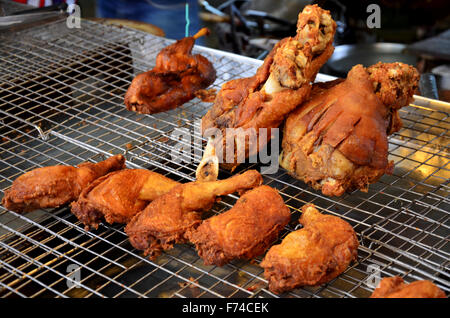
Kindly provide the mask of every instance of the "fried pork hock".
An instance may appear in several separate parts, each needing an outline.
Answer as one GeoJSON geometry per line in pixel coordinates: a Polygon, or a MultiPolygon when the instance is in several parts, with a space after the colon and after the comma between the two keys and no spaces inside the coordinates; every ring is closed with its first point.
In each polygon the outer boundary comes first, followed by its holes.
{"type": "Polygon", "coordinates": [[[341,196],[344,192],[357,189],[368,191],[368,185],[377,181],[383,174],[392,172],[393,162],[388,162],[388,134],[398,131],[401,126],[398,110],[412,101],[413,95],[417,88],[419,76],[417,71],[414,67],[400,63],[377,64],[365,69],[361,64],[353,67],[345,80],[337,80],[326,83],[318,83],[314,85],[310,100],[299,107],[287,117],[283,132],[282,151],[279,164],[295,177],[307,183],[324,194],[331,196],[341,196]]]}
{"type": "Polygon", "coordinates": [[[187,37],[177,41],[161,50],[156,59],[156,66],[151,70],[140,74],[135,77],[132,82],[126,93],[124,102],[128,110],[144,114],[152,114],[167,111],[175,108],[194,98],[197,91],[206,88],[214,82],[216,78],[216,72],[210,61],[200,54],[192,54],[192,49],[197,38],[204,35],[209,34],[208,29],[204,28],[192,37],[187,37]]]}
{"type": "Polygon", "coordinates": [[[72,213],[85,225],[86,230],[93,228],[97,229],[99,224],[103,219],[110,224],[115,223],[128,223],[134,215],[143,210],[148,204],[159,196],[166,193],[179,183],[164,176],[158,173],[143,169],[126,169],[110,173],[96,180],[83,190],[77,201],[72,203],[71,208],[72,213]]]}
{"type": "Polygon", "coordinates": [[[430,281],[427,280],[415,281],[409,284],[404,282],[402,278],[397,276],[392,277],[384,278],[380,281],[378,287],[374,291],[370,298],[446,298],[446,294],[434,284],[430,281]]]}
{"type": "Polygon", "coordinates": [[[264,276],[268,281],[270,290],[275,293],[282,293],[303,286],[316,286],[327,282],[340,275],[357,256],[358,241],[355,233],[350,224],[336,216],[322,214],[311,204],[303,206],[299,222],[303,225],[302,229],[291,232],[282,240],[281,244],[272,246],[266,254],[260,265],[264,268],[264,276]]]}
{"type": "Polygon", "coordinates": [[[30,171],[20,176],[14,180],[10,189],[6,190],[1,204],[7,209],[15,211],[20,213],[27,212],[42,208],[55,208],[71,202],[77,199],[84,188],[85,188],[94,180],[112,171],[118,170],[125,167],[125,158],[121,155],[116,155],[98,163],[83,163],[75,167],[61,165],[38,168],[30,171]]]}
{"type": "Polygon", "coordinates": [[[234,259],[245,259],[249,260],[263,253],[278,236],[279,232],[286,226],[290,219],[290,215],[289,208],[285,205],[283,200],[276,190],[266,185],[262,185],[247,192],[242,196],[230,210],[207,219],[197,228],[187,234],[190,242],[194,243],[199,255],[204,261],[205,265],[214,265],[221,266],[234,259]]]}
{"type": "Polygon", "coordinates": [[[145,255],[149,255],[150,259],[156,257],[164,250],[171,249],[175,243],[187,243],[186,232],[198,226],[201,222],[201,212],[210,209],[216,201],[218,197],[236,192],[242,192],[261,185],[262,181],[261,175],[256,170],[250,170],[220,181],[202,182],[191,182],[176,186],[168,192],[157,198],[152,202],[142,211],[135,215],[127,225],[125,231],[129,237],[130,242],[136,249],[143,250],[145,255]]]}
{"type": "MultiPolygon", "coordinates": [[[[212,107],[202,119],[202,133],[208,137],[213,128],[220,130],[223,138],[210,139],[210,147],[223,150],[206,152],[215,156],[221,154],[223,166],[227,168],[234,168],[239,164],[240,152],[246,158],[258,152],[260,148],[265,146],[272,136],[271,128],[277,128],[291,111],[307,99],[311,88],[311,84],[320,68],[330,57],[334,49],[332,45],[336,25],[328,11],[322,9],[316,5],[307,5],[298,17],[297,30],[296,36],[283,39],[277,44],[266,58],[263,64],[252,77],[232,80],[224,84],[218,94],[212,107]],[[257,138],[245,142],[245,135],[254,133],[257,138]],[[259,138],[260,128],[266,128],[265,139],[259,138]],[[227,128],[237,129],[232,135],[227,137],[227,128]],[[233,142],[227,148],[227,138],[231,138],[233,142]],[[227,157],[231,158],[231,162],[227,162],[227,157]]],[[[218,168],[211,169],[210,164],[218,165],[205,155],[197,170],[197,180],[217,178],[218,168]]]]}

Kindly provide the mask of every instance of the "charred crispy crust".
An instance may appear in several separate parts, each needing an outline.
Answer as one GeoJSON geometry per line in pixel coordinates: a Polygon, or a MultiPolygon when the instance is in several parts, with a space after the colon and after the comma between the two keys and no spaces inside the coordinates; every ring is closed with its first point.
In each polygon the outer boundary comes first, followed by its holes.
{"type": "Polygon", "coordinates": [[[283,87],[295,89],[314,81],[316,75],[320,68],[330,57],[334,49],[332,44],[336,26],[335,22],[332,19],[329,11],[322,9],[316,5],[305,6],[305,8],[298,16],[296,36],[286,41],[280,46],[280,50],[275,54],[273,63],[271,66],[271,71],[283,87]]]}
{"type": "Polygon", "coordinates": [[[419,73],[415,67],[399,62],[393,63],[383,63],[379,62],[367,68],[366,69],[374,87],[374,92],[386,107],[397,110],[411,103],[413,99],[413,95],[418,92],[419,73]]]}
{"type": "Polygon", "coordinates": [[[416,68],[406,64],[397,62],[395,63],[382,63],[380,62],[365,69],[373,83],[375,94],[389,110],[390,116],[389,115],[390,121],[388,128],[388,134],[391,134],[400,130],[402,123],[398,111],[400,108],[410,104],[413,100],[413,96],[418,90],[418,84],[420,76],[416,68]]]}

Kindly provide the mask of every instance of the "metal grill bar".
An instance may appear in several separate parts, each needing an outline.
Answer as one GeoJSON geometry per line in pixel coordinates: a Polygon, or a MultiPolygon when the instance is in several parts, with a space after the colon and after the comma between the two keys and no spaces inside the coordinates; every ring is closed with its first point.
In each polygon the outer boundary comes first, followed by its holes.
{"type": "MultiPolygon", "coordinates": [[[[0,60],[0,191],[4,192],[19,175],[37,167],[59,164],[75,165],[86,160],[97,162],[114,153],[125,153],[128,167],[150,169],[182,182],[194,180],[196,164],[201,158],[202,144],[178,140],[174,134],[180,128],[187,129],[200,141],[198,122],[211,105],[195,99],[172,111],[154,115],[141,115],[127,111],[123,105],[123,97],[134,75],[153,67],[157,53],[172,41],[129,29],[82,21],[81,29],[67,29],[64,22],[54,22],[13,36],[1,35],[0,60]],[[176,162],[170,155],[178,144],[193,151],[190,162],[176,162]]],[[[390,159],[396,164],[393,175],[384,177],[370,188],[368,193],[356,192],[337,198],[326,197],[294,179],[281,169],[275,175],[264,175],[264,183],[278,189],[293,215],[293,220],[299,218],[301,206],[308,202],[314,203],[324,212],[339,216],[353,225],[361,243],[357,261],[336,279],[322,286],[301,288],[288,293],[288,297],[367,297],[373,289],[366,283],[370,277],[369,265],[378,265],[381,276],[401,275],[405,280],[430,279],[445,291],[450,291],[449,266],[450,189],[449,138],[450,124],[448,110],[413,104],[400,110],[404,127],[389,138],[390,159]]],[[[234,261],[222,267],[204,266],[192,245],[178,245],[152,262],[131,247],[121,225],[108,226],[102,224],[97,231],[86,232],[82,224],[65,208],[37,211],[22,216],[0,206],[0,296],[41,297],[279,297],[269,291],[257,258],[253,262],[234,261]],[[67,287],[67,265],[77,265],[82,273],[78,287],[67,287]]],[[[207,56],[216,66],[218,77],[212,87],[218,90],[223,83],[234,78],[253,75],[262,62],[206,48],[195,47],[195,51],[207,56]]],[[[237,196],[231,194],[214,206],[210,214],[217,214],[228,210],[237,201],[237,196]]],[[[292,221],[284,230],[279,241],[298,226],[292,221]]],[[[236,172],[259,168],[259,164],[244,164],[236,172]]],[[[226,171],[220,172],[225,177],[231,175],[226,171]]],[[[328,79],[319,74],[318,80],[328,79]]]]}

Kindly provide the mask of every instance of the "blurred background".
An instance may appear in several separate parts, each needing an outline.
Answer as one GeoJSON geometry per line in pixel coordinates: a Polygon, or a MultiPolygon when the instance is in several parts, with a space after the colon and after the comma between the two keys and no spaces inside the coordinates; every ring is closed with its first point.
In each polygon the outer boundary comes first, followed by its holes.
{"type": "MultiPolygon", "coordinates": [[[[284,37],[295,35],[297,15],[306,5],[316,3],[323,8],[330,10],[338,26],[335,38],[335,53],[320,72],[336,76],[345,76],[351,66],[359,63],[368,66],[379,61],[387,62],[400,61],[416,66],[422,74],[422,84],[428,86],[429,95],[438,94],[440,99],[450,101],[450,13],[448,0],[418,0],[372,1],[327,0],[319,1],[289,0],[183,0],[79,0],[65,2],[76,3],[81,7],[81,17],[140,29],[153,34],[173,39],[178,39],[185,36],[186,26],[186,4],[188,4],[188,31],[191,36],[202,27],[207,26],[213,33],[208,37],[199,39],[197,44],[259,59],[263,59],[277,41],[284,37]],[[378,12],[367,9],[372,3],[378,6],[378,12]],[[372,27],[368,20],[377,22],[379,27],[372,27]]],[[[15,0],[38,6],[52,5],[63,0],[15,0]]]]}

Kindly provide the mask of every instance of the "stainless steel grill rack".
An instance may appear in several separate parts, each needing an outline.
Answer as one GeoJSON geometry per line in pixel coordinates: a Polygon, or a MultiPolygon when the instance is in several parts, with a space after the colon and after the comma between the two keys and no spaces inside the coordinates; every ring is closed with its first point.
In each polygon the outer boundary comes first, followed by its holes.
{"type": "MultiPolygon", "coordinates": [[[[55,22],[15,34],[0,34],[0,192],[4,192],[19,175],[37,167],[59,164],[76,165],[83,161],[99,161],[113,154],[126,154],[128,167],[151,169],[182,182],[194,180],[197,161],[202,157],[198,145],[189,163],[173,160],[170,154],[180,142],[171,134],[181,127],[195,133],[199,119],[211,105],[195,99],[175,110],[155,115],[141,115],[125,110],[123,97],[134,75],[153,67],[156,54],[171,41],[134,30],[105,25],[83,20],[80,28],[68,29],[63,21],[55,22]]],[[[403,129],[389,138],[390,159],[395,161],[395,171],[371,186],[368,193],[356,192],[337,198],[326,197],[291,177],[281,167],[277,174],[264,176],[265,183],[278,189],[292,212],[292,221],[283,232],[283,237],[295,228],[301,205],[313,202],[322,211],[342,217],[354,226],[361,244],[357,261],[336,279],[322,286],[297,289],[281,296],[286,297],[368,297],[374,289],[370,284],[375,265],[382,277],[400,275],[407,281],[422,279],[432,280],[447,293],[450,289],[449,259],[450,251],[449,239],[450,215],[449,110],[413,104],[402,109],[403,129]]],[[[131,247],[121,225],[101,225],[98,230],[87,232],[66,207],[52,210],[41,210],[23,215],[0,208],[0,297],[278,297],[269,291],[259,264],[261,257],[252,262],[234,261],[222,267],[204,266],[193,247],[188,244],[177,246],[151,262],[131,247]],[[75,274],[81,279],[77,284],[70,283],[75,274]]],[[[253,75],[260,61],[196,46],[197,51],[208,57],[216,66],[218,77],[213,86],[217,89],[225,82],[233,78],[253,75]]],[[[214,206],[210,214],[223,212],[232,206],[237,197],[230,195],[214,206]]],[[[256,164],[244,164],[239,171],[260,167],[256,164]]],[[[186,141],[185,147],[196,146],[186,141]]],[[[221,176],[226,177],[228,172],[222,171],[221,176]]]]}

